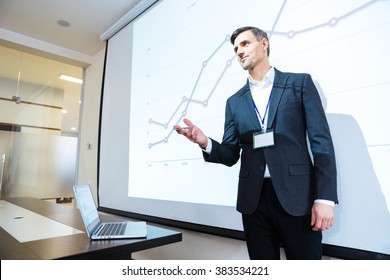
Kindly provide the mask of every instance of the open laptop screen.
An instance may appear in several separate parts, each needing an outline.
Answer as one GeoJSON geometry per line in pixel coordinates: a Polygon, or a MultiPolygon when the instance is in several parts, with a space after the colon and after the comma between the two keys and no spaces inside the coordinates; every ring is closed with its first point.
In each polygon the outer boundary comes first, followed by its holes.
{"type": "Polygon", "coordinates": [[[96,227],[100,224],[100,220],[99,216],[89,185],[80,185],[74,187],[74,190],[78,206],[79,206],[81,215],[89,235],[91,234],[96,227]]]}

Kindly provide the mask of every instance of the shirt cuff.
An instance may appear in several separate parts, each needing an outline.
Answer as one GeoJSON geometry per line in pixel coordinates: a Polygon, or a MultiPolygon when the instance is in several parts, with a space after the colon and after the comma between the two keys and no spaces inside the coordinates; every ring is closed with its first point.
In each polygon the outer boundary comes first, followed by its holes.
{"type": "Polygon", "coordinates": [[[212,146],[212,142],[210,138],[208,138],[208,143],[205,149],[202,149],[205,153],[210,154],[211,152],[212,146]]]}
{"type": "Polygon", "coordinates": [[[315,202],[318,203],[329,205],[329,206],[334,207],[335,203],[336,202],[328,200],[320,199],[316,199],[315,202]]]}

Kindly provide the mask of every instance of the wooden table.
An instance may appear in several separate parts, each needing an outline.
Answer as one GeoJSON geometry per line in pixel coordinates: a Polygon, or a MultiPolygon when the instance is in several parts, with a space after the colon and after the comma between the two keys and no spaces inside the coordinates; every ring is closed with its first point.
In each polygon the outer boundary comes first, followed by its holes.
{"type": "MultiPolygon", "coordinates": [[[[131,253],[156,247],[182,241],[182,233],[154,226],[147,225],[147,237],[139,239],[104,240],[94,241],[90,241],[85,231],[79,210],[72,207],[62,205],[29,197],[19,197],[17,198],[6,198],[5,201],[26,209],[60,223],[82,231],[82,233],[68,235],[25,242],[20,242],[0,226],[0,260],[13,259],[23,260],[34,259],[88,259],[92,260],[101,259],[131,259],[131,253]]],[[[103,214],[101,218],[104,222],[109,217],[110,220],[117,219],[125,220],[125,218],[116,216],[103,214]]]]}

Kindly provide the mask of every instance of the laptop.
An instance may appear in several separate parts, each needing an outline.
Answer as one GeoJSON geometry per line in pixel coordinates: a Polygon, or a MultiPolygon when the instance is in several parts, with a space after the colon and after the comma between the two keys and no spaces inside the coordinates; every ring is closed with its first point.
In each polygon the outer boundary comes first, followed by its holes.
{"type": "Polygon", "coordinates": [[[146,223],[142,221],[142,222],[123,221],[117,222],[101,222],[99,214],[97,210],[89,184],[82,184],[73,186],[74,193],[87,233],[91,240],[113,239],[136,238],[144,238],[147,236],[146,223]]]}

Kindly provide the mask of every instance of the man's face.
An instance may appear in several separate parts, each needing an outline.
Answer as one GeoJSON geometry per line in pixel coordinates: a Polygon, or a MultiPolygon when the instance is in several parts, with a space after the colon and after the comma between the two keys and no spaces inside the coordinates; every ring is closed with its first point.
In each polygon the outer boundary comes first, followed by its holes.
{"type": "Polygon", "coordinates": [[[265,55],[266,51],[267,43],[265,39],[258,41],[251,31],[247,29],[247,31],[240,33],[236,38],[234,42],[234,50],[237,55],[238,60],[241,65],[244,69],[249,71],[255,68],[255,66],[259,66],[261,62],[265,55]]]}

